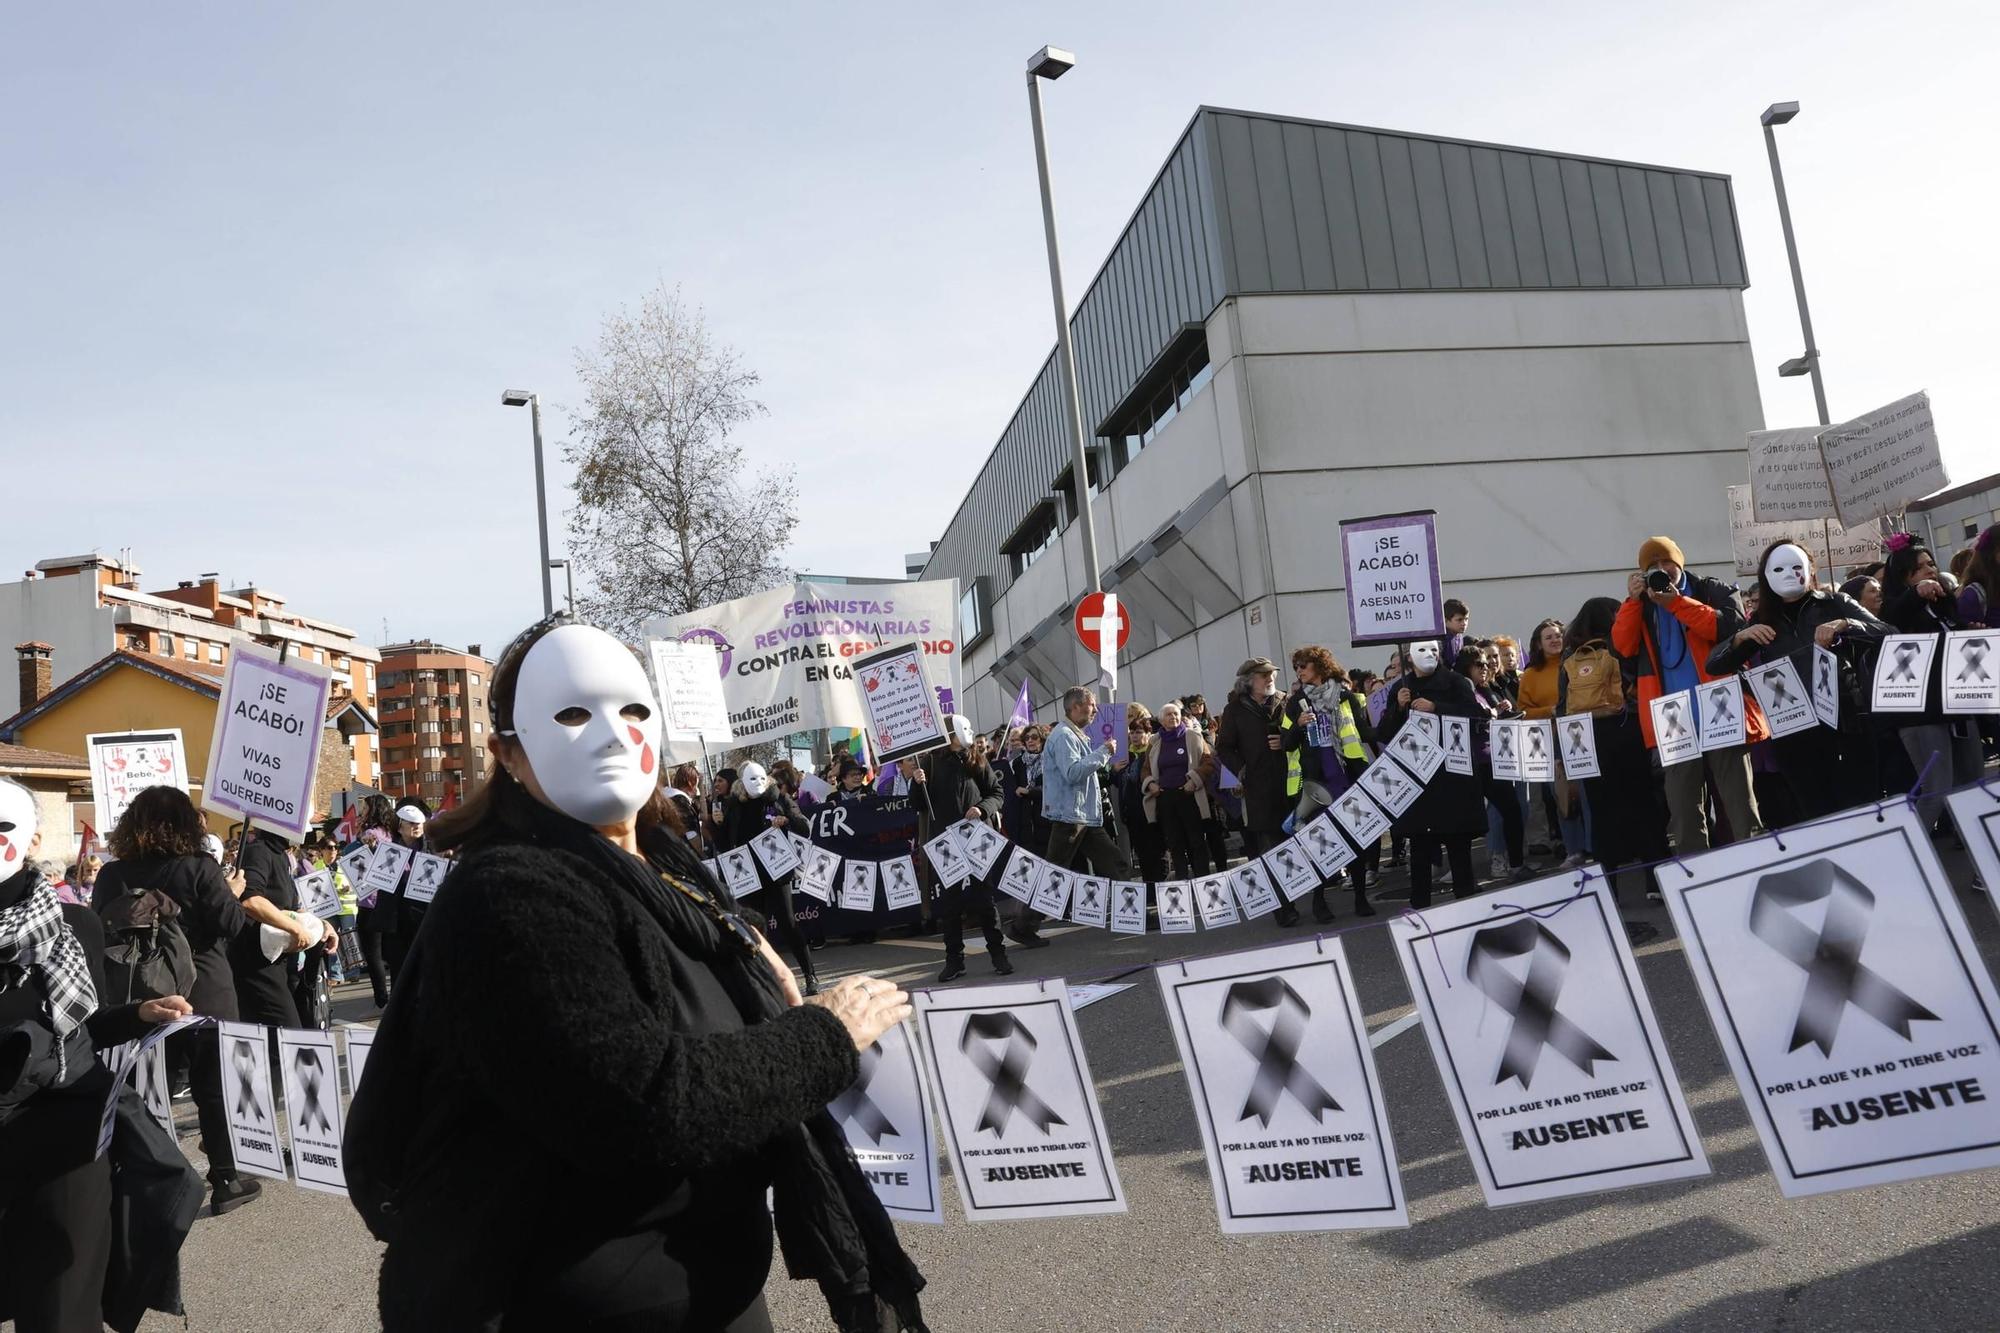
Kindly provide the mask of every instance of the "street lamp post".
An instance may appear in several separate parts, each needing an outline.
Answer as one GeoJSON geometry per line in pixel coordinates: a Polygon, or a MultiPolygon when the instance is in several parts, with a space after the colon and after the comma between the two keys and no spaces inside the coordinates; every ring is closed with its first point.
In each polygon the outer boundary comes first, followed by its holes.
{"type": "Polygon", "coordinates": [[[548,560],[547,564],[550,569],[562,567],[565,577],[567,610],[571,616],[575,615],[573,572],[571,561],[565,558],[548,560]]]}
{"type": "Polygon", "coordinates": [[[1810,376],[1815,397],[1819,423],[1823,426],[1831,424],[1823,385],[1819,353],[1813,332],[1774,130],[1775,125],[1789,123],[1800,110],[1798,102],[1782,102],[1770,106],[1762,114],[1761,119],[1805,346],[1803,356],[1786,361],[1779,369],[1780,377],[1810,376]]]}
{"type": "Polygon", "coordinates": [[[1098,591],[1102,583],[1090,500],[1088,463],[1074,353],[1064,291],[1040,93],[1040,80],[1056,80],[1075,65],[1075,54],[1047,45],[1028,60],[1026,77],[1036,155],[1058,345],[1058,359],[1062,384],[1062,403],[1071,435],[1072,477],[1075,504],[1081,524],[1081,536],[1089,591],[1098,591]]]}
{"type": "Polygon", "coordinates": [[[538,530],[542,563],[541,578],[545,618],[553,613],[552,581],[549,576],[550,561],[545,490],[541,421],[538,394],[527,391],[510,389],[503,392],[502,404],[510,407],[527,406],[531,409],[538,530]]]}

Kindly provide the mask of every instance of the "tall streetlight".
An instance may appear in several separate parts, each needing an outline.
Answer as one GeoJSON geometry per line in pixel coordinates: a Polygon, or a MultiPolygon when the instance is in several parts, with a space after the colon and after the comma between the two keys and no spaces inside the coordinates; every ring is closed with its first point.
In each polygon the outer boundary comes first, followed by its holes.
{"type": "Polygon", "coordinates": [[[558,567],[563,569],[565,577],[567,610],[572,617],[575,613],[573,574],[571,561],[566,558],[555,558],[547,561],[547,567],[551,570],[558,567]]]}
{"type": "Polygon", "coordinates": [[[545,617],[553,613],[552,581],[549,576],[550,562],[546,507],[541,421],[538,395],[530,391],[511,389],[502,392],[502,404],[510,407],[529,406],[531,411],[538,527],[542,565],[541,576],[545,617]]]}
{"type": "Polygon", "coordinates": [[[1800,111],[1799,103],[1794,101],[1772,104],[1762,114],[1761,119],[1805,345],[1804,355],[1784,362],[1778,370],[1781,377],[1810,375],[1815,397],[1819,423],[1823,426],[1830,425],[1830,420],[1820,367],[1820,359],[1810,318],[1799,259],[1774,131],[1774,126],[1790,122],[1800,111]]]}
{"type": "Polygon", "coordinates": [[[1064,292],[1039,85],[1042,79],[1056,80],[1075,65],[1075,54],[1047,45],[1028,60],[1026,77],[1036,154],[1058,346],[1058,357],[1062,382],[1062,401],[1071,435],[1072,482],[1090,591],[1098,591],[1102,583],[1090,500],[1088,460],[1082,422],[1075,359],[1064,292]]]}

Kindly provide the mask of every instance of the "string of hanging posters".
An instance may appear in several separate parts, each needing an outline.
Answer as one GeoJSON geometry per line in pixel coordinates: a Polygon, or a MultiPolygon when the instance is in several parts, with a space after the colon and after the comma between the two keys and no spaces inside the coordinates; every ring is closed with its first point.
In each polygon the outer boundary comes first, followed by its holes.
{"type": "MultiPolygon", "coordinates": [[[[2000,997],[1911,802],[1899,798],[1664,864],[1662,888],[1700,994],[1782,1194],[1791,1197],[2000,1165],[2000,997]]],[[[1590,868],[1353,929],[1386,928],[1488,1206],[1703,1177],[1711,1169],[1613,900],[1601,875],[1590,868]]],[[[1402,996],[1359,997],[1341,933],[1158,965],[1151,968],[1181,1057],[1222,1231],[1229,1234],[1408,1226],[1390,1110],[1362,1014],[1402,1003],[1402,996]]],[[[1125,1212],[1127,1206],[1067,982],[1057,979],[917,993],[914,1017],[864,1052],[857,1081],[828,1105],[886,1208],[907,1221],[943,1222],[939,1130],[967,1219],[975,1221],[1125,1212]]],[[[342,1194],[340,1073],[350,1092],[363,1081],[373,1030],[281,1030],[225,1021],[219,1025],[225,1114],[240,1169],[342,1194]]],[[[1988,883],[2000,882],[2000,788],[1982,783],[1949,794],[1949,806],[1988,883]]],[[[117,1083],[134,1076],[148,1108],[173,1131],[160,1039],[192,1018],[107,1055],[117,1083]]]]}

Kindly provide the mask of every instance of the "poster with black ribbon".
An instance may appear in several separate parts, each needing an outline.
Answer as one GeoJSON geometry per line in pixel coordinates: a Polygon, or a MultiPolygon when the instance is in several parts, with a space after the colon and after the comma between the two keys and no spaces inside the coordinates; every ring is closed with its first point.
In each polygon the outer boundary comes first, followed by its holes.
{"type": "Polygon", "coordinates": [[[268,1029],[260,1025],[225,1021],[218,1023],[223,1104],[236,1165],[241,1171],[278,1180],[287,1180],[268,1051],[268,1029]]]}
{"type": "Polygon", "coordinates": [[[944,1221],[927,1083],[908,1024],[898,1024],[861,1054],[858,1080],[828,1105],[877,1197],[891,1216],[908,1221],[940,1224],[944,1221]]]}
{"type": "Polygon", "coordinates": [[[348,1074],[348,1091],[350,1096],[357,1092],[363,1076],[367,1060],[372,1051],[376,1030],[370,1027],[352,1026],[345,1029],[345,1044],[348,1074]]]}
{"type": "Polygon", "coordinates": [[[303,1188],[346,1196],[342,1148],[342,1118],[334,1038],[331,1033],[312,1029],[279,1029],[277,1035],[287,1123],[291,1140],[294,1180],[303,1188]]]}
{"type": "Polygon", "coordinates": [[[1123,1213],[1127,1206],[1064,981],[1054,980],[916,994],[915,1015],[968,1220],[977,1221],[1123,1213]]]}
{"type": "Polygon", "coordinates": [[[1408,1226],[1407,1207],[1378,1075],[1341,941],[1296,942],[1253,952],[1161,964],[1154,970],[1187,1074],[1223,1233],[1242,1234],[1408,1226]]]}
{"type": "Polygon", "coordinates": [[[1946,798],[1949,811],[1983,884],[1987,886],[1986,898],[1996,911],[2000,911],[2000,897],[1995,896],[1995,886],[2000,886],[2000,784],[1989,785],[1980,783],[1952,793],[1946,798]]]}
{"type": "Polygon", "coordinates": [[[1709,1174],[1709,1166],[1609,888],[1601,876],[1583,882],[1574,874],[1553,876],[1472,900],[1410,913],[1390,923],[1395,946],[1462,1137],[1489,1207],[1567,1196],[1709,1174]]]}
{"type": "Polygon", "coordinates": [[[1671,869],[1658,876],[1705,1003],[1782,1192],[1789,1197],[2000,1165],[2000,1001],[1924,828],[1905,802],[1687,857],[1688,875],[1671,869]]]}

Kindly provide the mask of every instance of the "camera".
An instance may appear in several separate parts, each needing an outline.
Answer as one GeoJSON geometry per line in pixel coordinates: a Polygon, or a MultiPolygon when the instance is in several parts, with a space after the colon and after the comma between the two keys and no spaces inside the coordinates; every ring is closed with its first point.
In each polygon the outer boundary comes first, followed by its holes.
{"type": "Polygon", "coordinates": [[[1655,593],[1664,593],[1672,587],[1672,581],[1663,570],[1653,569],[1646,576],[1646,585],[1649,590],[1655,593]]]}

